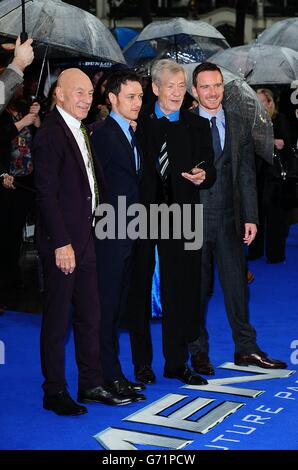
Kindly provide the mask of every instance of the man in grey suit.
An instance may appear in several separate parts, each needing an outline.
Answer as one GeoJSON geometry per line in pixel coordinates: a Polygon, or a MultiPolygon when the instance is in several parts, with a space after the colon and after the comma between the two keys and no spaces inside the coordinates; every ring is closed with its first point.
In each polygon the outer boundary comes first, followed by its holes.
{"type": "Polygon", "coordinates": [[[7,104],[10,100],[13,95],[16,88],[19,85],[23,82],[23,72],[26,67],[31,64],[34,58],[33,50],[31,45],[34,40],[30,38],[25,42],[22,45],[18,36],[15,47],[15,55],[13,61],[1,75],[0,82],[0,113],[6,108],[7,104]]]}
{"type": "Polygon", "coordinates": [[[209,358],[209,350],[208,333],[206,327],[206,311],[215,261],[217,262],[220,282],[224,293],[225,305],[235,345],[235,353],[234,360],[236,365],[255,365],[267,369],[286,368],[286,363],[268,357],[258,346],[256,340],[256,331],[249,322],[247,282],[245,276],[245,258],[243,243],[249,246],[256,236],[258,219],[257,208],[257,198],[253,144],[250,125],[236,110],[232,112],[225,110],[223,77],[220,69],[214,64],[206,62],[196,67],[193,73],[193,94],[199,101],[198,114],[210,121],[217,175],[216,183],[209,189],[201,190],[201,201],[204,207],[204,241],[202,253],[200,324],[199,338],[189,345],[193,367],[199,374],[214,375],[214,369],[209,358]]]}

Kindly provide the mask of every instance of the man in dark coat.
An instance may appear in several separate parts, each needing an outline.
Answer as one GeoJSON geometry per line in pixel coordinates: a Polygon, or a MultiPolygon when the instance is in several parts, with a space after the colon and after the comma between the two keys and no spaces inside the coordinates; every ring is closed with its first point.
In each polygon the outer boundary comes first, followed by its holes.
{"type": "MultiPolygon", "coordinates": [[[[170,60],[157,61],[152,70],[153,92],[158,98],[152,108],[143,111],[138,122],[137,132],[144,156],[143,169],[140,184],[140,201],[149,211],[153,204],[164,204],[168,207],[175,203],[183,213],[183,205],[188,203],[190,210],[189,219],[195,222],[194,212],[200,201],[199,194],[200,187],[209,187],[215,181],[215,172],[212,162],[213,156],[210,129],[206,121],[187,111],[181,109],[186,90],[186,77],[183,67],[170,60]]],[[[151,368],[152,352],[150,325],[152,277],[155,263],[155,247],[157,243],[160,264],[161,296],[163,315],[162,319],[163,351],[165,359],[164,376],[168,378],[177,378],[188,384],[202,384],[207,382],[192,371],[187,365],[188,359],[187,342],[195,338],[194,334],[198,325],[198,317],[200,282],[200,249],[185,249],[186,237],[182,235],[179,239],[175,239],[175,224],[171,217],[168,226],[170,234],[169,239],[163,239],[160,235],[157,241],[153,239],[139,240],[137,245],[133,281],[130,293],[127,314],[130,330],[132,353],[136,378],[145,383],[155,382],[155,375],[151,368]]]]}
{"type": "Polygon", "coordinates": [[[214,375],[214,369],[208,354],[209,350],[208,333],[206,327],[206,311],[215,261],[218,266],[219,276],[224,295],[226,309],[235,345],[235,365],[254,365],[264,368],[286,368],[286,363],[270,358],[257,346],[255,330],[249,322],[247,284],[245,274],[245,256],[242,242],[249,246],[256,236],[258,219],[256,181],[254,152],[250,126],[237,111],[229,111],[222,105],[224,94],[223,77],[220,69],[214,64],[206,62],[198,66],[193,73],[193,94],[199,101],[198,114],[209,120],[212,136],[217,176],[216,184],[211,188],[201,192],[201,200],[204,206],[204,241],[202,255],[200,324],[199,335],[196,341],[192,342],[189,347],[192,365],[197,372],[208,375],[214,375]]]}
{"type": "Polygon", "coordinates": [[[69,321],[69,308],[73,304],[73,313],[72,318],[78,370],[78,401],[85,403],[127,404],[131,401],[115,395],[103,387],[103,379],[101,370],[99,342],[100,313],[94,244],[94,211],[100,200],[102,183],[100,177],[100,171],[93,159],[87,133],[81,122],[87,115],[92,101],[93,87],[89,77],[78,69],[68,69],[59,76],[57,87],[57,106],[45,121],[35,140],[33,151],[35,162],[35,181],[37,192],[37,244],[42,263],[44,276],[44,305],[41,334],[41,360],[42,370],[45,380],[43,385],[44,395],[43,405],[46,410],[51,410],[60,415],[79,415],[87,412],[86,408],[77,404],[69,395],[65,378],[65,344],[69,321]]]}

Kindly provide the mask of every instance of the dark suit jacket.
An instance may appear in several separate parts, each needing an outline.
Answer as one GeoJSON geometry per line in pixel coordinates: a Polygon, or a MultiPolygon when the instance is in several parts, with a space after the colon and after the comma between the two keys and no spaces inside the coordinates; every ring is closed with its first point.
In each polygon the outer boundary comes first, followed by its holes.
{"type": "MultiPolygon", "coordinates": [[[[167,140],[167,148],[171,166],[170,177],[173,194],[173,202],[180,204],[187,203],[199,203],[199,189],[208,188],[214,183],[216,177],[216,173],[213,163],[213,152],[210,127],[206,120],[186,110],[181,109],[179,121],[170,123],[166,131],[168,135],[167,140]],[[206,162],[201,167],[206,170],[206,179],[200,186],[196,186],[181,176],[181,172],[188,172],[197,164],[204,160],[206,162]]],[[[164,140],[164,132],[159,129],[160,125],[160,120],[156,118],[154,111],[154,106],[148,109],[143,110],[138,120],[137,134],[144,154],[144,169],[142,173],[140,184],[140,201],[146,205],[156,202],[159,181],[156,169],[156,164],[157,158],[164,140]]]]}
{"type": "MultiPolygon", "coordinates": [[[[92,225],[92,198],[88,179],[82,155],[74,137],[71,131],[58,111],[54,109],[45,120],[42,127],[38,132],[33,143],[33,151],[35,166],[35,181],[37,192],[37,243],[39,251],[44,254],[53,252],[56,248],[64,246],[71,243],[77,255],[83,251],[89,238],[92,225]]],[[[102,186],[101,169],[96,161],[95,168],[100,194],[102,186]]]]}
{"type": "Polygon", "coordinates": [[[95,153],[96,158],[100,163],[103,170],[107,190],[107,201],[115,207],[117,207],[118,197],[122,195],[127,197],[127,205],[139,202],[139,194],[138,190],[139,178],[136,173],[134,163],[134,155],[133,150],[127,138],[118,123],[112,118],[108,116],[103,123],[96,128],[92,135],[91,140],[95,153]]]}

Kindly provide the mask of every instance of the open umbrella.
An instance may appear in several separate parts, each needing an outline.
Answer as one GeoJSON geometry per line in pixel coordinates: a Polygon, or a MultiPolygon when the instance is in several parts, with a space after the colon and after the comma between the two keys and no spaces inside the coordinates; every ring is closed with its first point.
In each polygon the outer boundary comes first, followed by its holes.
{"type": "Polygon", "coordinates": [[[210,57],[209,61],[217,64],[246,79],[249,84],[253,85],[268,84],[272,85],[277,84],[287,84],[292,82],[298,75],[298,53],[291,49],[285,47],[256,44],[252,46],[240,46],[219,52],[210,57]]]}
{"type": "Polygon", "coordinates": [[[277,22],[262,32],[258,37],[256,41],[259,44],[267,44],[286,47],[296,50],[298,53],[298,17],[294,18],[289,18],[277,22]]]}
{"type": "MultiPolygon", "coordinates": [[[[34,39],[34,45],[35,57],[44,57],[46,49],[47,51],[47,57],[55,58],[76,57],[89,57],[104,60],[113,63],[125,64],[125,60],[120,48],[115,39],[106,26],[97,18],[93,15],[85,11],[71,5],[65,3],[60,0],[34,0],[26,3],[26,28],[28,35],[34,39]]],[[[0,35],[14,38],[20,33],[22,22],[21,8],[16,9],[18,10],[13,10],[0,20],[0,35]]],[[[4,0],[3,4],[8,4],[12,0],[4,0]]]]}
{"type": "Polygon", "coordinates": [[[4,18],[7,14],[21,7],[22,5],[22,3],[26,3],[34,0],[22,0],[24,1],[18,0],[1,0],[0,5],[0,19],[4,18]]]}
{"type": "Polygon", "coordinates": [[[128,64],[132,67],[140,68],[148,64],[153,59],[168,57],[182,63],[196,62],[205,60],[217,51],[228,48],[229,46],[223,35],[208,23],[202,21],[188,20],[181,18],[177,18],[167,21],[158,21],[151,23],[144,28],[142,32],[127,45],[123,52],[128,64]]]}
{"type": "MultiPolygon", "coordinates": [[[[225,107],[232,112],[238,114],[240,119],[246,119],[251,129],[254,142],[254,147],[256,154],[271,164],[273,161],[274,139],[273,134],[273,128],[271,119],[265,108],[261,104],[258,99],[254,90],[243,80],[224,68],[220,66],[224,79],[224,85],[225,107]]],[[[188,92],[192,95],[192,75],[193,71],[198,64],[183,64],[187,74],[187,84],[188,92]]],[[[238,132],[238,129],[232,129],[232,132],[238,132]]]]}

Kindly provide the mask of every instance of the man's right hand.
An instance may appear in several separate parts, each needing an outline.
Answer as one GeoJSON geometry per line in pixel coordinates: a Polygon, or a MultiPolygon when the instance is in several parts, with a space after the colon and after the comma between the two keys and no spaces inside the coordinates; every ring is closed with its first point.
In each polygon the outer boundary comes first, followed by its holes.
{"type": "Polygon", "coordinates": [[[75,260],[75,254],[71,244],[68,244],[68,245],[58,248],[55,251],[56,266],[65,274],[72,274],[74,270],[76,265],[75,260]]]}
{"type": "Polygon", "coordinates": [[[33,49],[31,45],[33,41],[33,39],[31,38],[27,39],[22,45],[19,37],[18,36],[15,47],[15,53],[14,51],[15,56],[12,63],[14,65],[20,69],[23,72],[26,67],[31,64],[34,58],[34,56],[33,49]]]}

